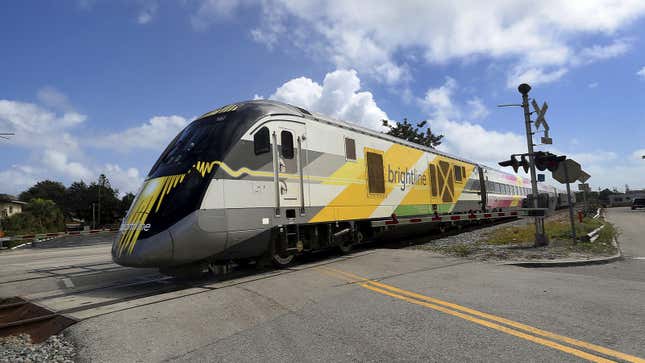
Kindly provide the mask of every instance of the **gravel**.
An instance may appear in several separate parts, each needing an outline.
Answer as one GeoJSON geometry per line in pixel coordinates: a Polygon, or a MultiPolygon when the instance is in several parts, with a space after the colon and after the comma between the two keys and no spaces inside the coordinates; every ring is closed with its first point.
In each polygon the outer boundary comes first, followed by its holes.
{"type": "Polygon", "coordinates": [[[0,363],[54,362],[61,363],[73,362],[76,352],[74,346],[61,334],[52,336],[42,343],[38,344],[32,344],[28,335],[22,334],[18,335],[5,337],[0,337],[0,363]]]}
{"type": "Polygon", "coordinates": [[[499,224],[488,227],[460,233],[422,242],[407,248],[426,250],[448,255],[468,258],[481,261],[496,262],[512,260],[517,261],[553,260],[562,258],[577,259],[587,259],[599,256],[590,252],[574,252],[568,247],[556,241],[551,241],[548,247],[533,247],[533,243],[514,243],[506,245],[490,245],[486,243],[486,236],[496,229],[514,226],[523,226],[534,223],[531,219],[520,219],[515,221],[499,224]]]}

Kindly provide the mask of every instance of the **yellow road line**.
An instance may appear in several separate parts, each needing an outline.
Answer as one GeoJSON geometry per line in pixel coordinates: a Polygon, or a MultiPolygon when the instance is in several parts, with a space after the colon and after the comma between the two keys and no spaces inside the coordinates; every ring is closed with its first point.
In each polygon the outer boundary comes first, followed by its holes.
{"type": "Polygon", "coordinates": [[[327,267],[323,267],[329,271],[354,280],[354,282],[362,282],[360,285],[375,291],[374,287],[380,291],[385,291],[389,295],[393,294],[397,295],[401,294],[405,297],[432,303],[440,305],[470,314],[508,325],[527,332],[583,348],[631,362],[645,363],[644,359],[597,345],[553,333],[500,317],[441,300],[402,289],[375,281],[347,272],[327,267]]]}
{"type": "Polygon", "coordinates": [[[613,362],[613,361],[572,348],[556,343],[552,341],[531,335],[481,319],[443,307],[397,294],[372,286],[368,283],[362,283],[359,285],[373,291],[412,303],[426,307],[451,315],[461,318],[486,327],[490,328],[552,348],[595,362],[613,362]]]}

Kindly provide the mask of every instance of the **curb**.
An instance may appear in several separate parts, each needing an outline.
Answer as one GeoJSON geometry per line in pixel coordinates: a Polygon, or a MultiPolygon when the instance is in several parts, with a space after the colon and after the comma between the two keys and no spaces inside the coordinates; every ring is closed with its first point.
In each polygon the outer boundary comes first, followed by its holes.
{"type": "Polygon", "coordinates": [[[549,260],[527,261],[519,261],[503,263],[499,265],[509,265],[523,267],[562,267],[579,266],[610,263],[624,259],[621,249],[616,238],[614,238],[614,246],[618,249],[618,253],[611,256],[605,257],[581,260],[549,260]]]}

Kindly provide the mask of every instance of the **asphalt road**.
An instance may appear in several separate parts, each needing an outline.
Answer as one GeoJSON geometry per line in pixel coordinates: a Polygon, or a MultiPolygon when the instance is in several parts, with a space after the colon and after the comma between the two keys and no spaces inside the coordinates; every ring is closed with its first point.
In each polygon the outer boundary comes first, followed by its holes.
{"type": "Polygon", "coordinates": [[[105,235],[68,237],[40,243],[35,247],[0,251],[0,298],[21,295],[25,295],[54,290],[63,290],[108,283],[114,281],[126,280],[133,277],[146,276],[157,273],[157,271],[148,269],[144,270],[125,268],[112,263],[110,252],[111,244],[114,234],[103,234],[105,235]]]}
{"type": "MultiPolygon", "coordinates": [[[[611,264],[579,267],[535,269],[473,262],[416,250],[374,249],[347,256],[317,259],[282,271],[269,271],[238,280],[205,283],[199,291],[189,296],[158,298],[156,302],[85,320],[67,329],[66,333],[79,346],[79,361],[277,361],[538,361],[643,361],[645,354],[645,260],[630,258],[611,264]]],[[[616,208],[607,215],[622,231],[621,246],[635,257],[643,256],[644,215],[616,208]]],[[[123,272],[133,276],[152,272],[128,269],[123,272]]],[[[7,256],[0,253],[0,267],[7,256]]],[[[88,257],[101,251],[88,252],[88,257]]]]}

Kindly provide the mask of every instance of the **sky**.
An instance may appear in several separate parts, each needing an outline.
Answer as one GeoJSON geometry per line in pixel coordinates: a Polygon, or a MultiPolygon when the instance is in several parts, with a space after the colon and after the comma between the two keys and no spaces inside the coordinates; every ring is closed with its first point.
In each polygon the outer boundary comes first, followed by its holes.
{"type": "Polygon", "coordinates": [[[576,159],[590,175],[591,188],[645,188],[645,69],[645,0],[525,1],[344,0],[310,1],[282,0],[90,0],[34,1],[3,1],[0,7],[0,133],[15,133],[9,140],[0,139],[0,193],[18,194],[44,178],[69,183],[80,180],[92,182],[103,172],[121,193],[137,191],[154,162],[172,138],[195,117],[226,104],[257,98],[276,99],[381,131],[381,119],[427,121],[434,132],[446,135],[440,149],[491,166],[527,149],[522,109],[496,105],[522,102],[516,86],[528,82],[532,87],[530,97],[549,106],[545,116],[554,144],[536,147],[576,159]]]}

